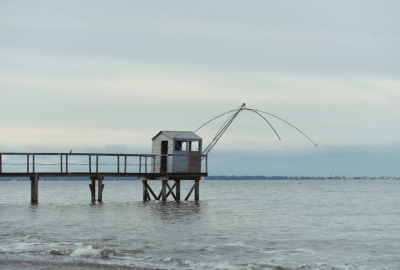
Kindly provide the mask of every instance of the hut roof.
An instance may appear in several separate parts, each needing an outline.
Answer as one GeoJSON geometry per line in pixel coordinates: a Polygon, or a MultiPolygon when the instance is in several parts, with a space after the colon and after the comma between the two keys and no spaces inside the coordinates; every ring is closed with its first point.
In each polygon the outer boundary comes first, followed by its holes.
{"type": "Polygon", "coordinates": [[[203,139],[194,133],[195,132],[189,131],[160,131],[157,135],[152,138],[152,140],[153,140],[162,133],[171,138],[172,139],[176,138],[181,139],[201,139],[199,140],[203,139]]]}

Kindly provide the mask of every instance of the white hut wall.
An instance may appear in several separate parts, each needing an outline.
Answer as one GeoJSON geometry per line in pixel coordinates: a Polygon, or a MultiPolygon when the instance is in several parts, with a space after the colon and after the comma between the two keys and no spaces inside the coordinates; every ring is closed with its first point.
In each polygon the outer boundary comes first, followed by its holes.
{"type": "MultiPolygon", "coordinates": [[[[160,173],[161,157],[160,159],[161,151],[161,142],[164,141],[168,141],[168,149],[167,153],[169,154],[173,154],[173,140],[169,137],[166,135],[162,133],[152,140],[152,153],[153,155],[157,155],[155,158],[155,167],[152,160],[152,172],[155,173],[160,173]]],[[[168,161],[168,172],[171,172],[172,168],[172,157],[169,157],[168,161]]]]}

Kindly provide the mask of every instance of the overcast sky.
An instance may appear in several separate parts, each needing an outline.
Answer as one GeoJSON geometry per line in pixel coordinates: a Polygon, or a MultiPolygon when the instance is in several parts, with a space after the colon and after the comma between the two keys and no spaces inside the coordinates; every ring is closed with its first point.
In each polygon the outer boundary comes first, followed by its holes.
{"type": "MultiPolygon", "coordinates": [[[[247,112],[240,115],[211,153],[210,174],[243,174],[296,175],[301,174],[400,175],[400,159],[395,149],[400,149],[400,15],[400,2],[394,1],[139,1],[20,1],[0,0],[0,145],[4,151],[19,151],[36,149],[66,151],[70,149],[102,151],[150,152],[151,138],[161,130],[189,129],[195,126],[183,127],[247,103],[247,107],[266,111],[287,120],[311,137],[320,147],[315,147],[297,131],[273,118],[268,118],[282,138],[280,142],[260,116],[247,112]]],[[[216,122],[198,133],[208,143],[220,122],[216,122]]]]}

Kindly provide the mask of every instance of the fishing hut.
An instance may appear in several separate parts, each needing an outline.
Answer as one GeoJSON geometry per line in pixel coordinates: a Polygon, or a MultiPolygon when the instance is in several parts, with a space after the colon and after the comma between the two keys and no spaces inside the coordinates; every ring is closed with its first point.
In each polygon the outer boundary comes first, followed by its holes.
{"type": "MultiPolygon", "coordinates": [[[[164,201],[170,194],[175,200],[179,201],[181,197],[180,180],[194,180],[195,182],[185,199],[187,201],[194,189],[195,200],[199,200],[199,180],[201,180],[202,160],[207,157],[202,154],[202,138],[191,131],[161,131],[152,138],[152,154],[155,157],[152,161],[155,165],[152,172],[160,176],[155,178],[151,175],[139,177],[143,184],[143,201],[150,200],[150,193],[158,201],[161,196],[164,201]],[[147,182],[149,180],[161,180],[162,184],[161,191],[158,196],[151,189],[147,182]],[[172,188],[167,181],[174,180],[172,188]]],[[[205,171],[207,171],[207,159],[205,159],[205,171]]]]}

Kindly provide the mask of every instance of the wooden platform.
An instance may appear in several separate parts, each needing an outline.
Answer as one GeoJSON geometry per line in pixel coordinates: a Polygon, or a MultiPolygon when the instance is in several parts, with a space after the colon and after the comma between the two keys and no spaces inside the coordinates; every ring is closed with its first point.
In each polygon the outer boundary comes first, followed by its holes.
{"type": "MultiPolygon", "coordinates": [[[[155,200],[161,199],[165,201],[170,194],[176,200],[180,200],[180,180],[196,180],[194,185],[186,198],[188,199],[193,190],[195,190],[195,199],[199,200],[199,182],[202,177],[208,176],[207,169],[207,156],[200,154],[198,158],[199,162],[199,172],[176,172],[170,171],[160,173],[160,168],[170,168],[164,164],[160,164],[155,161],[165,160],[167,163],[170,157],[178,156],[181,160],[185,155],[178,155],[170,154],[162,155],[140,154],[77,153],[7,153],[0,153],[0,177],[29,177],[31,181],[31,203],[38,203],[38,182],[41,177],[88,177],[91,182],[89,186],[91,192],[92,202],[96,201],[96,186],[95,181],[98,181],[98,192],[97,201],[102,202],[102,192],[104,188],[103,181],[105,177],[136,177],[143,182],[143,200],[147,201],[151,199],[149,194],[149,190],[155,200]],[[34,158],[38,156],[59,156],[59,162],[55,163],[37,163],[34,158]],[[148,180],[158,180],[162,182],[160,195],[156,196],[147,183],[148,180]],[[14,163],[4,162],[4,156],[26,156],[25,162],[14,163]],[[59,170],[54,172],[42,171],[38,170],[37,165],[46,166],[59,165],[59,170]],[[74,163],[69,160],[74,156],[87,156],[87,163],[74,163]],[[99,162],[99,157],[116,158],[116,163],[108,164],[99,162]],[[88,166],[86,171],[71,172],[71,166],[76,165],[81,166],[88,166]],[[4,168],[11,166],[25,166],[26,171],[21,170],[15,171],[4,168]],[[174,180],[175,184],[171,188],[168,183],[168,180],[174,180]],[[104,166],[113,166],[113,170],[106,171],[104,166]],[[136,163],[129,163],[127,158],[136,159],[136,163]],[[205,166],[200,166],[204,158],[205,166]],[[203,167],[205,171],[201,171],[203,167]]],[[[193,162],[193,154],[190,154],[191,162],[193,162]]]]}

